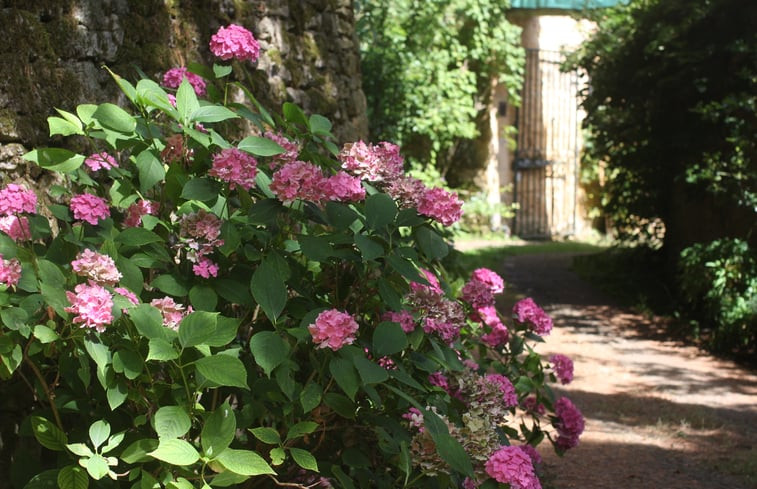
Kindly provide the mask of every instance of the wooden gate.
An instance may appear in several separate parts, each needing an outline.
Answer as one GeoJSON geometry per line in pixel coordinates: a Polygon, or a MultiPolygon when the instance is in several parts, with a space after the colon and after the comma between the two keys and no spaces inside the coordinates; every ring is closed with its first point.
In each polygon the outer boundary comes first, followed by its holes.
{"type": "Polygon", "coordinates": [[[580,122],[578,116],[578,78],[576,72],[563,72],[559,69],[564,57],[558,52],[532,49],[527,51],[526,70],[520,106],[517,112],[515,123],[518,131],[517,146],[513,162],[514,178],[514,200],[519,206],[513,222],[514,234],[524,238],[548,238],[575,234],[576,228],[579,139],[580,122]]]}

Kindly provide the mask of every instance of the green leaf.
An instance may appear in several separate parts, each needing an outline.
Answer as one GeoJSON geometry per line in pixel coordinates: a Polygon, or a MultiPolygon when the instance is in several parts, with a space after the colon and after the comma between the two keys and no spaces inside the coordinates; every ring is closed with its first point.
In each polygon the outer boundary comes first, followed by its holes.
{"type": "Polygon", "coordinates": [[[408,280],[421,283],[427,283],[427,280],[421,276],[418,270],[414,264],[408,260],[396,254],[392,254],[387,257],[387,261],[390,266],[408,280]]]}
{"type": "Polygon", "coordinates": [[[208,339],[215,333],[218,313],[212,313],[204,311],[197,311],[189,314],[180,321],[178,332],[178,336],[179,342],[183,348],[199,345],[208,339]]]}
{"type": "Polygon", "coordinates": [[[323,395],[324,403],[342,417],[349,419],[355,419],[355,404],[351,401],[346,396],[332,392],[329,392],[323,395]]]}
{"type": "Polygon", "coordinates": [[[166,172],[163,164],[154,152],[148,149],[141,152],[137,157],[135,163],[137,167],[141,192],[145,193],[149,190],[156,184],[160,182],[165,178],[166,172]]]}
{"type": "Polygon", "coordinates": [[[229,65],[224,65],[214,64],[212,69],[214,74],[216,78],[222,78],[228,75],[232,72],[232,67],[229,65]]]}
{"type": "Polygon", "coordinates": [[[47,120],[49,128],[49,133],[50,137],[57,135],[67,136],[72,135],[85,135],[80,124],[76,124],[71,121],[57,117],[48,117],[47,120]]]}
{"type": "Polygon", "coordinates": [[[326,213],[328,218],[329,224],[339,230],[344,230],[351,226],[355,220],[359,218],[359,214],[347,205],[345,204],[330,201],[326,203],[326,213]]]}
{"type": "Polygon", "coordinates": [[[280,154],[285,152],[285,149],[277,143],[267,138],[255,136],[250,136],[243,139],[238,145],[238,149],[257,156],[271,156],[280,154]]]}
{"type": "Polygon", "coordinates": [[[48,327],[43,325],[36,325],[33,329],[33,334],[41,343],[46,344],[53,342],[59,339],[59,335],[55,331],[48,327]]]}
{"type": "Polygon", "coordinates": [[[208,416],[203,427],[201,435],[201,443],[205,456],[212,458],[227,449],[234,439],[236,430],[236,420],[233,409],[225,402],[212,413],[208,416]]]}
{"type": "Polygon", "coordinates": [[[106,441],[110,435],[111,430],[110,426],[108,422],[104,420],[100,420],[93,422],[89,429],[89,437],[95,449],[96,449],[106,441]]]}
{"type": "Polygon", "coordinates": [[[272,445],[277,445],[281,444],[281,438],[279,434],[275,429],[268,427],[257,427],[249,430],[257,439],[264,443],[272,445]]]}
{"type": "Polygon", "coordinates": [[[119,379],[116,383],[116,385],[107,389],[106,394],[110,409],[114,410],[122,404],[124,403],[128,395],[128,390],[126,385],[123,380],[119,379]]]}
{"type": "Polygon", "coordinates": [[[291,123],[300,124],[307,128],[308,126],[308,120],[305,115],[301,108],[294,104],[289,102],[285,102],[282,107],[282,111],[285,119],[291,123]]]}
{"type": "Polygon", "coordinates": [[[212,123],[240,117],[236,113],[223,106],[217,105],[207,105],[198,107],[190,116],[191,121],[202,123],[212,123]]]}
{"type": "Polygon", "coordinates": [[[176,93],[176,108],[179,114],[180,122],[186,127],[190,127],[190,115],[196,111],[199,107],[199,103],[193,87],[188,81],[186,77],[184,77],[176,93]]]}
{"type": "Polygon", "coordinates": [[[226,449],[217,456],[216,460],[222,464],[229,471],[242,475],[253,476],[265,474],[277,474],[264,459],[255,452],[246,450],[226,449]]]}
{"type": "Polygon", "coordinates": [[[46,448],[56,451],[64,451],[67,443],[67,438],[64,432],[61,430],[51,422],[44,418],[39,416],[33,416],[30,418],[33,434],[39,443],[46,448]]]}
{"type": "Polygon", "coordinates": [[[397,214],[397,206],[394,200],[389,195],[382,193],[378,193],[368,197],[365,203],[366,223],[370,229],[377,230],[382,229],[393,222],[397,214]]]}
{"type": "Polygon", "coordinates": [[[128,113],[119,107],[111,103],[105,103],[99,105],[91,117],[96,120],[104,127],[120,133],[130,133],[134,131],[136,127],[136,120],[128,113]]]}
{"type": "Polygon", "coordinates": [[[196,310],[205,311],[213,311],[216,307],[218,298],[216,293],[210,286],[202,284],[197,284],[192,287],[189,292],[190,301],[196,310]]]}
{"type": "Polygon", "coordinates": [[[250,340],[250,349],[256,362],[264,371],[267,376],[270,377],[271,372],[285,360],[289,352],[289,346],[277,333],[270,331],[262,331],[252,336],[250,340]]]}
{"type": "Polygon", "coordinates": [[[126,433],[122,431],[113,435],[108,438],[107,443],[103,447],[101,451],[102,454],[106,454],[116,448],[121,444],[125,437],[126,433]]]}
{"type": "Polygon", "coordinates": [[[289,428],[286,438],[287,441],[295,439],[314,432],[318,428],[319,424],[311,421],[302,421],[289,428]]]}
{"type": "Polygon", "coordinates": [[[233,279],[222,278],[216,280],[213,284],[216,292],[224,299],[233,304],[242,305],[250,307],[254,305],[253,299],[248,286],[233,279]]]}
{"type": "Polygon", "coordinates": [[[59,489],[88,489],[89,478],[85,470],[80,467],[74,465],[70,465],[61,469],[57,477],[57,481],[59,489]]]}
{"type": "Polygon", "coordinates": [[[283,310],[286,304],[288,291],[285,281],[275,264],[275,261],[267,257],[257,268],[253,274],[250,287],[254,299],[261,307],[266,316],[274,323],[283,310]]]}
{"type": "Polygon", "coordinates": [[[86,445],[83,443],[75,443],[71,444],[66,444],[66,448],[74,454],[83,457],[87,457],[92,456],[94,452],[86,445]]]}
{"type": "Polygon", "coordinates": [[[272,464],[276,466],[281,465],[286,459],[286,453],[282,447],[274,447],[269,453],[271,460],[272,464]]]}
{"type": "Polygon", "coordinates": [[[155,430],[160,440],[181,437],[187,433],[191,427],[191,419],[183,407],[179,406],[162,406],[155,414],[153,418],[155,430]]]}
{"type": "Polygon", "coordinates": [[[238,319],[219,316],[217,318],[216,330],[212,337],[204,341],[205,345],[213,347],[221,347],[227,345],[236,338],[240,323],[238,319]]]}
{"type": "Polygon", "coordinates": [[[220,386],[239,387],[245,389],[249,389],[247,382],[247,373],[243,364],[238,358],[227,355],[214,355],[201,358],[194,363],[198,372],[210,381],[220,386]]]}
{"type": "Polygon", "coordinates": [[[84,342],[86,350],[99,369],[104,369],[111,361],[111,355],[108,346],[98,342],[89,339],[85,339],[84,342]]]}
{"type": "Polygon", "coordinates": [[[128,313],[138,332],[143,336],[149,339],[157,339],[166,340],[166,332],[163,323],[162,315],[158,309],[148,304],[141,304],[131,309],[128,313]]]}
{"type": "Polygon", "coordinates": [[[392,322],[381,322],[374,330],[372,342],[372,350],[374,354],[379,357],[398,353],[405,349],[408,345],[407,336],[399,324],[392,322]]]}
{"type": "Polygon", "coordinates": [[[309,124],[311,132],[314,134],[322,136],[331,136],[332,123],[326,118],[318,114],[312,114],[309,119],[309,124]]]}
{"type": "Polygon", "coordinates": [[[92,121],[92,115],[97,109],[97,105],[93,104],[81,104],[77,106],[76,111],[78,117],[85,125],[89,125],[92,121]]]}
{"type": "Polygon", "coordinates": [[[360,355],[355,355],[352,359],[355,366],[364,384],[374,384],[382,382],[388,379],[389,375],[385,369],[364,357],[360,355]]]}
{"type": "Polygon", "coordinates": [[[41,167],[54,171],[62,173],[69,173],[75,171],[83,164],[85,157],[62,148],[39,148],[23,155],[23,159],[37,163],[41,167]]]}
{"type": "Polygon", "coordinates": [[[120,232],[114,239],[115,242],[130,246],[139,247],[152,243],[159,243],[163,242],[163,238],[153,232],[141,227],[130,227],[120,232]]]}
{"type": "Polygon", "coordinates": [[[309,259],[314,261],[323,262],[333,255],[334,251],[332,246],[326,237],[318,236],[309,236],[305,235],[298,238],[302,253],[309,259]]]}
{"type": "Polygon", "coordinates": [[[290,454],[295,462],[304,469],[313,471],[317,472],[319,471],[315,457],[309,452],[303,449],[293,447],[289,449],[290,454]]]}
{"type": "Polygon", "coordinates": [[[161,275],[155,278],[151,283],[151,287],[158,289],[166,294],[177,297],[182,297],[188,295],[188,289],[183,280],[181,280],[172,275],[165,274],[167,275],[161,275]]]}
{"type": "Polygon", "coordinates": [[[359,378],[352,364],[349,360],[341,358],[332,358],[329,364],[329,370],[336,382],[353,402],[359,386],[359,378]]]}
{"type": "Polygon", "coordinates": [[[160,440],[157,448],[148,454],[154,458],[173,465],[186,466],[194,464],[200,459],[200,455],[194,447],[188,442],[184,440],[172,438],[168,438],[160,440]]]}
{"type": "Polygon", "coordinates": [[[105,68],[110,74],[116,82],[119,87],[129,100],[134,104],[136,100],[136,90],[131,83],[120,76],[113,72],[106,66],[105,68]]]}
{"type": "Polygon", "coordinates": [[[304,413],[307,413],[319,405],[322,399],[323,391],[319,384],[311,382],[307,384],[300,394],[299,399],[304,413]]]}
{"type": "Polygon", "coordinates": [[[371,260],[383,256],[384,252],[384,246],[367,236],[362,234],[355,234],[354,240],[364,259],[367,260],[371,260]]]}
{"type": "Polygon", "coordinates": [[[125,350],[120,350],[113,354],[113,369],[118,373],[122,373],[130,380],[134,380],[142,373],[144,362],[140,354],[134,351],[123,349],[125,350]]]}
{"type": "Polygon", "coordinates": [[[168,113],[175,113],[175,110],[171,104],[165,91],[158,84],[151,80],[142,78],[144,79],[139,80],[136,87],[137,95],[137,99],[142,105],[156,107],[168,113]]]}
{"type": "Polygon", "coordinates": [[[217,199],[221,191],[221,185],[216,181],[209,178],[199,177],[190,180],[184,184],[181,194],[181,197],[188,200],[195,200],[208,203],[213,202],[217,199]]]}
{"type": "Polygon", "coordinates": [[[439,234],[427,227],[421,227],[416,230],[416,238],[422,252],[431,260],[444,258],[449,252],[449,246],[439,234]]]}
{"type": "Polygon", "coordinates": [[[437,451],[443,460],[449,464],[452,469],[469,477],[473,477],[473,467],[470,458],[461,444],[449,434],[440,434],[433,437],[437,451]]]}
{"type": "Polygon", "coordinates": [[[166,361],[173,360],[179,357],[179,352],[174,348],[173,344],[162,338],[151,338],[148,345],[149,351],[146,361],[154,360],[161,361],[166,361]]]}
{"type": "Polygon", "coordinates": [[[109,467],[106,459],[100,455],[95,454],[95,455],[86,460],[86,470],[90,477],[91,477],[95,480],[99,480],[107,475],[109,471],[109,467]]]}
{"type": "Polygon", "coordinates": [[[144,462],[149,460],[149,453],[156,449],[158,446],[158,441],[153,439],[140,439],[129,445],[121,454],[120,459],[129,464],[144,462]]]}

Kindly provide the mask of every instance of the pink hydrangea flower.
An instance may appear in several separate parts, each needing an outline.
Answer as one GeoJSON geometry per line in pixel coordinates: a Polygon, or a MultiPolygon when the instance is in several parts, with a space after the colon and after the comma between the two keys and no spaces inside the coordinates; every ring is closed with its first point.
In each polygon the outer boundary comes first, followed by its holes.
{"type": "Polygon", "coordinates": [[[572,360],[567,356],[560,354],[554,354],[549,357],[549,360],[553,367],[554,372],[561,384],[568,384],[573,380],[574,368],[572,360]]]}
{"type": "Polygon", "coordinates": [[[528,455],[531,460],[533,465],[535,466],[542,463],[543,461],[542,457],[534,447],[530,445],[521,445],[517,447],[521,450],[528,455]]]}
{"type": "Polygon", "coordinates": [[[282,134],[270,131],[266,131],[264,136],[280,145],[286,152],[272,156],[271,167],[272,169],[279,165],[296,161],[299,154],[299,145],[295,142],[290,140],[282,134]]]}
{"type": "Polygon", "coordinates": [[[487,285],[492,293],[493,294],[498,294],[504,292],[504,282],[501,276],[495,272],[487,268],[477,268],[472,274],[471,280],[479,281],[487,285]]]}
{"type": "Polygon", "coordinates": [[[509,332],[506,326],[499,322],[491,327],[491,331],[481,336],[482,341],[494,348],[507,344],[509,337],[509,332]]]}
{"type": "Polygon", "coordinates": [[[510,489],[541,489],[541,484],[534,472],[532,463],[530,458],[520,447],[514,446],[503,446],[492,454],[485,464],[485,470],[488,475],[496,481],[505,484],[509,484],[510,489]]]}
{"type": "Polygon", "coordinates": [[[553,424],[557,430],[558,436],[555,442],[558,447],[564,449],[569,449],[578,445],[580,436],[584,430],[585,422],[582,414],[576,406],[566,397],[561,397],[555,404],[555,414],[558,419],[553,424]]]}
{"type": "Polygon", "coordinates": [[[546,412],[546,408],[543,404],[538,402],[536,396],[528,396],[523,400],[522,405],[523,409],[528,412],[535,413],[543,416],[546,412]]]}
{"type": "Polygon", "coordinates": [[[410,282],[409,287],[414,291],[431,291],[437,294],[443,295],[443,291],[441,287],[438,279],[435,274],[430,271],[425,269],[421,269],[420,271],[429,283],[431,285],[427,285],[416,282],[410,282]]]}
{"type": "Polygon", "coordinates": [[[131,304],[135,305],[139,305],[139,298],[130,290],[123,287],[115,287],[114,290],[115,292],[128,300],[131,304]]]}
{"type": "Polygon", "coordinates": [[[424,183],[416,178],[406,175],[401,175],[396,178],[388,181],[384,189],[397,203],[399,207],[405,209],[417,207],[420,199],[428,190],[424,183]]]}
{"type": "Polygon", "coordinates": [[[31,239],[31,234],[28,220],[25,216],[9,215],[0,217],[0,231],[4,232],[15,241],[25,241],[31,239]]]}
{"type": "Polygon", "coordinates": [[[452,344],[459,335],[460,330],[460,326],[455,323],[447,321],[443,319],[432,317],[426,317],[423,321],[423,329],[427,334],[436,333],[446,344],[452,344]]]}
{"type": "Polygon", "coordinates": [[[76,195],[71,198],[70,205],[74,218],[85,221],[93,225],[97,225],[100,220],[110,216],[110,210],[105,200],[89,193],[76,195]]]}
{"type": "Polygon", "coordinates": [[[110,256],[101,254],[93,251],[89,249],[85,249],[77,255],[75,260],[71,262],[72,269],[77,275],[86,277],[93,282],[98,284],[115,285],[121,279],[122,275],[117,269],[114,261],[110,256]]]}
{"type": "Polygon", "coordinates": [[[21,278],[22,268],[19,260],[15,258],[8,260],[3,259],[2,255],[0,253],[0,283],[2,283],[9,287],[15,287],[21,278]]]}
{"type": "Polygon", "coordinates": [[[434,372],[428,376],[429,383],[434,386],[440,387],[446,391],[450,388],[448,379],[440,372],[434,372]]]}
{"type": "Polygon", "coordinates": [[[142,217],[145,215],[157,215],[159,208],[159,203],[153,201],[141,200],[130,205],[127,209],[123,224],[126,227],[136,227],[140,225],[142,221],[142,217]]]}
{"type": "Polygon", "coordinates": [[[163,326],[167,327],[174,330],[178,330],[180,322],[185,316],[193,311],[191,306],[185,308],[183,304],[177,303],[170,297],[167,296],[159,299],[154,299],[149,303],[160,311],[163,318],[163,326]]]}
{"type": "Polygon", "coordinates": [[[398,312],[392,311],[388,311],[383,315],[382,320],[387,321],[395,322],[399,324],[404,332],[408,333],[412,332],[415,328],[415,322],[412,314],[409,311],[403,310],[398,312]]]}
{"type": "Polygon", "coordinates": [[[461,296],[463,300],[471,304],[474,308],[479,309],[493,306],[495,301],[494,297],[489,286],[486,284],[477,280],[469,280],[463,287],[461,291],[461,296]]]}
{"type": "Polygon", "coordinates": [[[193,265],[193,271],[196,276],[199,276],[204,278],[217,277],[219,269],[218,265],[206,257],[199,257],[198,262],[193,265]]]}
{"type": "Polygon", "coordinates": [[[423,432],[424,426],[424,417],[421,411],[414,407],[410,407],[407,413],[406,413],[401,416],[404,419],[408,420],[410,427],[416,428],[423,432]]]}
{"type": "Polygon", "coordinates": [[[115,158],[106,152],[102,152],[98,153],[92,154],[84,160],[84,164],[89,167],[92,171],[96,171],[102,168],[108,170],[118,167],[118,163],[115,158]]]}
{"type": "Polygon", "coordinates": [[[229,189],[235,189],[237,185],[249,191],[255,184],[255,180],[257,173],[257,160],[251,155],[235,148],[226,148],[214,156],[212,166],[208,174],[229,183],[229,189]]]}
{"type": "Polygon", "coordinates": [[[294,161],[283,165],[273,174],[270,186],[271,191],[276,195],[278,199],[285,203],[290,203],[298,199],[319,202],[324,199],[325,195],[324,190],[324,183],[325,177],[320,167],[307,162],[299,161],[294,161]]]}
{"type": "Polygon", "coordinates": [[[336,174],[329,177],[324,181],[326,198],[327,200],[343,202],[357,202],[365,200],[366,193],[361,184],[361,180],[341,171],[336,174]]]}
{"type": "Polygon", "coordinates": [[[0,191],[0,215],[11,215],[24,212],[36,215],[37,197],[34,192],[16,184],[9,184],[0,191]]]}
{"type": "Polygon", "coordinates": [[[448,226],[458,221],[462,215],[462,202],[455,193],[448,192],[441,188],[433,188],[427,190],[419,199],[417,208],[419,213],[432,218],[443,224],[444,226],[448,226]]]}
{"type": "Polygon", "coordinates": [[[462,485],[463,489],[477,489],[478,485],[475,480],[470,478],[471,477],[466,477],[463,481],[462,485]]]}
{"type": "Polygon", "coordinates": [[[529,323],[536,333],[543,336],[549,334],[553,326],[552,319],[530,298],[526,298],[517,302],[513,308],[513,315],[521,323],[529,323]]]}
{"type": "Polygon", "coordinates": [[[203,78],[187,70],[187,67],[176,67],[170,69],[164,73],[163,80],[163,85],[169,88],[177,89],[181,84],[185,77],[195,91],[196,95],[200,97],[206,95],[206,83],[203,78]]]}
{"type": "Polygon", "coordinates": [[[317,348],[329,348],[335,351],[348,344],[352,344],[356,339],[355,335],[359,327],[357,323],[350,314],[333,309],[323,311],[319,314],[313,323],[308,326],[309,331],[317,348]]]}
{"type": "Polygon", "coordinates": [[[500,390],[503,396],[503,402],[508,407],[514,407],[518,405],[517,395],[514,387],[510,379],[503,375],[491,373],[485,376],[486,381],[497,386],[500,390]]]}
{"type": "Polygon", "coordinates": [[[231,24],[226,27],[220,27],[216,34],[211,37],[209,47],[213,55],[223,60],[228,60],[233,58],[241,61],[248,60],[253,63],[259,58],[259,44],[250,31],[241,26],[235,24],[231,24]]]}
{"type": "Polygon", "coordinates": [[[399,153],[399,147],[391,143],[383,142],[376,146],[360,141],[345,144],[337,157],[342,163],[342,168],[359,178],[371,181],[384,181],[391,180],[399,176],[403,170],[403,160],[399,153]]]}
{"type": "Polygon", "coordinates": [[[113,304],[112,296],[109,291],[100,285],[91,282],[88,284],[80,284],[75,287],[75,292],[66,291],[66,296],[71,305],[63,310],[74,314],[73,323],[79,323],[85,327],[94,329],[98,332],[104,332],[106,326],[112,322],[113,318],[112,312],[113,304]]]}

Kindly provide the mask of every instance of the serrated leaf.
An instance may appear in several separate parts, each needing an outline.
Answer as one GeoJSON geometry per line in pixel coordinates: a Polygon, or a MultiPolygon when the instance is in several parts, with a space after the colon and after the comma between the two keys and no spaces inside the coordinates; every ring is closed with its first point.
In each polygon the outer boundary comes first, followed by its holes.
{"type": "Polygon", "coordinates": [[[304,469],[313,471],[317,472],[319,471],[316,459],[311,453],[303,449],[293,447],[289,449],[290,454],[297,465],[298,465],[304,469]]]}
{"type": "Polygon", "coordinates": [[[69,173],[78,169],[83,163],[85,159],[84,155],[79,155],[63,148],[39,148],[23,155],[23,159],[37,163],[41,167],[54,171],[62,173],[69,173]]]}
{"type": "Polygon", "coordinates": [[[304,412],[307,413],[319,405],[322,399],[323,391],[320,385],[311,382],[307,384],[301,392],[299,397],[300,403],[304,412]]]}
{"type": "Polygon", "coordinates": [[[130,380],[134,380],[141,374],[144,365],[144,361],[139,353],[129,350],[120,350],[113,354],[113,369],[118,373],[122,373],[130,380]]]}
{"type": "Polygon", "coordinates": [[[298,438],[305,435],[314,432],[318,428],[319,424],[311,421],[302,421],[289,428],[286,438],[287,441],[298,438]]]}
{"type": "Polygon", "coordinates": [[[178,438],[186,434],[191,429],[191,419],[183,407],[179,406],[163,406],[154,414],[154,428],[161,442],[164,439],[178,438]]]}
{"type": "Polygon", "coordinates": [[[266,375],[270,377],[270,373],[285,360],[289,352],[289,346],[277,333],[270,331],[262,331],[252,336],[250,340],[250,349],[256,362],[264,371],[266,375]]]}
{"type": "Polygon", "coordinates": [[[190,115],[196,111],[199,107],[199,103],[193,87],[188,81],[186,77],[184,77],[176,93],[176,108],[179,114],[180,120],[185,127],[190,127],[190,115]]]}
{"type": "Polygon", "coordinates": [[[115,386],[111,387],[106,390],[106,397],[108,401],[110,409],[114,410],[122,404],[124,403],[128,395],[128,391],[125,383],[119,378],[115,386]]]}
{"type": "Polygon", "coordinates": [[[207,105],[198,107],[190,116],[191,121],[202,123],[212,123],[240,117],[236,113],[223,106],[217,105],[207,105]]]}
{"type": "Polygon", "coordinates": [[[416,239],[423,253],[430,259],[443,259],[449,252],[449,246],[440,235],[426,226],[416,229],[416,239]]]}
{"type": "Polygon", "coordinates": [[[152,150],[143,150],[137,157],[135,163],[137,165],[141,193],[145,193],[149,190],[156,184],[160,182],[165,178],[166,172],[163,164],[158,157],[154,154],[152,150]]]}
{"type": "Polygon", "coordinates": [[[95,449],[96,449],[106,441],[110,435],[111,428],[108,422],[104,420],[98,420],[91,425],[89,429],[89,436],[92,443],[95,449]]]}
{"type": "Polygon", "coordinates": [[[285,149],[277,143],[267,138],[255,136],[250,136],[243,139],[238,145],[238,149],[257,156],[271,156],[281,154],[285,152],[285,149]]]}
{"type": "Polygon", "coordinates": [[[285,281],[270,260],[266,259],[258,267],[253,274],[250,286],[253,297],[260,306],[268,318],[274,323],[283,310],[286,304],[288,291],[285,281]]]}
{"type": "Polygon", "coordinates": [[[152,231],[139,227],[130,227],[120,232],[114,239],[115,242],[130,246],[139,247],[152,243],[162,243],[164,239],[152,231]]]}
{"type": "Polygon", "coordinates": [[[389,378],[388,371],[375,363],[360,355],[356,355],[352,359],[355,366],[364,384],[374,384],[382,382],[389,378]]]}
{"type": "Polygon", "coordinates": [[[158,445],[158,441],[153,439],[140,439],[129,445],[121,454],[120,458],[128,464],[132,464],[142,462],[149,460],[149,453],[156,449],[158,445]]]}
{"type": "Polygon", "coordinates": [[[166,339],[166,333],[162,324],[163,322],[162,315],[158,309],[148,304],[141,304],[129,310],[129,316],[132,320],[138,332],[143,336],[150,339],[166,339]]]}
{"type": "Polygon", "coordinates": [[[188,294],[188,288],[184,281],[172,275],[164,274],[165,275],[160,275],[153,280],[150,285],[155,288],[166,294],[177,297],[182,297],[188,294]]]}
{"type": "Polygon", "coordinates": [[[105,103],[99,105],[91,117],[98,121],[102,126],[117,132],[124,133],[130,133],[134,131],[136,127],[136,119],[119,107],[111,103],[105,103]]]}
{"type": "Polygon", "coordinates": [[[40,416],[32,416],[30,420],[33,432],[35,437],[40,444],[46,448],[56,451],[63,451],[67,442],[67,438],[64,432],[62,431],[50,421],[40,416]]]}
{"type": "Polygon", "coordinates": [[[245,367],[238,358],[227,355],[213,355],[199,359],[194,363],[198,372],[211,382],[220,386],[239,387],[245,389],[249,389],[247,382],[247,373],[245,367]]]}
{"type": "Polygon", "coordinates": [[[160,361],[166,361],[173,360],[179,357],[178,351],[174,348],[173,344],[166,340],[161,338],[153,338],[149,340],[148,347],[148,354],[147,361],[155,360],[160,361]]]}
{"type": "Polygon", "coordinates": [[[208,457],[213,458],[229,447],[235,436],[236,428],[236,420],[234,412],[231,408],[228,403],[224,403],[208,416],[203,427],[201,435],[201,443],[204,453],[208,457]]]}
{"type": "Polygon", "coordinates": [[[187,441],[179,439],[164,439],[159,441],[158,448],[147,454],[156,459],[174,465],[183,466],[191,465],[199,460],[200,456],[194,447],[187,441]]]}
{"type": "Polygon", "coordinates": [[[312,114],[309,119],[310,130],[314,134],[323,136],[327,136],[331,135],[332,123],[325,117],[318,114],[312,114]]]}
{"type": "Polygon", "coordinates": [[[247,450],[227,449],[215,458],[229,471],[242,475],[253,476],[265,474],[277,474],[264,459],[255,452],[247,450]]]}
{"type": "Polygon", "coordinates": [[[271,463],[275,466],[281,465],[286,459],[286,454],[285,450],[281,447],[277,447],[272,449],[269,453],[271,459],[271,463]]]}
{"type": "Polygon", "coordinates": [[[331,374],[336,382],[353,402],[359,386],[359,378],[352,364],[349,360],[341,358],[332,358],[329,364],[329,370],[331,374]]]}
{"type": "Polygon", "coordinates": [[[249,429],[250,432],[259,440],[264,443],[273,445],[277,445],[281,444],[281,438],[279,434],[275,429],[268,427],[258,427],[249,429]]]}
{"type": "Polygon", "coordinates": [[[398,353],[405,349],[408,345],[407,336],[399,324],[392,322],[381,322],[376,327],[373,334],[372,347],[373,354],[379,357],[398,353]]]}
{"type": "Polygon", "coordinates": [[[80,124],[75,124],[68,120],[57,117],[48,117],[47,120],[49,128],[49,134],[51,137],[55,135],[69,136],[70,135],[85,135],[80,124]]]}
{"type": "Polygon", "coordinates": [[[360,251],[364,260],[373,260],[384,255],[384,248],[381,244],[367,236],[362,234],[356,234],[354,238],[355,243],[360,251]]]}
{"type": "Polygon", "coordinates": [[[95,480],[99,480],[108,474],[109,470],[110,470],[106,459],[100,455],[96,454],[88,459],[87,458],[86,466],[86,470],[90,477],[91,477],[95,480]]]}
{"type": "Polygon", "coordinates": [[[55,331],[48,327],[43,325],[36,325],[33,329],[33,334],[41,343],[45,344],[53,342],[59,339],[59,335],[55,331]]]}
{"type": "Polygon", "coordinates": [[[61,469],[57,477],[58,489],[88,489],[89,478],[84,470],[80,467],[70,465],[61,469]]]}
{"type": "Polygon", "coordinates": [[[81,457],[87,457],[91,456],[94,452],[86,445],[82,443],[75,443],[71,444],[66,444],[66,448],[74,454],[81,457]]]}
{"type": "Polygon", "coordinates": [[[197,311],[189,314],[180,321],[178,332],[179,343],[185,348],[202,344],[205,340],[209,339],[216,331],[217,317],[218,313],[212,313],[204,311],[197,311]]]}
{"type": "Polygon", "coordinates": [[[368,197],[365,203],[366,223],[368,227],[374,230],[380,230],[394,221],[398,211],[396,203],[389,195],[382,193],[378,193],[368,197]]]}
{"type": "Polygon", "coordinates": [[[182,188],[181,197],[188,200],[195,200],[207,203],[215,202],[218,198],[221,192],[221,185],[216,181],[209,178],[199,177],[187,181],[182,188]]]}

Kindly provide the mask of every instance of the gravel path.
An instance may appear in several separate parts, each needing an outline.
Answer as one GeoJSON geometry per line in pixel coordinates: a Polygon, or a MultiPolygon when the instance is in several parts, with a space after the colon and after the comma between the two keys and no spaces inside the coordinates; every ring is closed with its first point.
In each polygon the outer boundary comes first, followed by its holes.
{"type": "Polygon", "coordinates": [[[545,442],[540,451],[545,460],[540,472],[545,489],[587,488],[592,489],[757,489],[757,375],[730,362],[713,358],[692,347],[679,344],[661,334],[660,320],[639,315],[619,307],[600,291],[579,279],[570,269],[573,255],[567,254],[510,256],[504,262],[501,270],[507,284],[520,295],[531,296],[553,316],[555,328],[540,353],[564,353],[575,362],[575,380],[560,390],[581,409],[586,418],[586,428],[579,446],[559,459],[545,442]]]}

